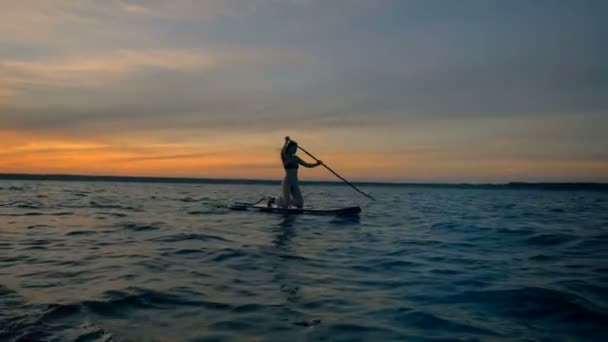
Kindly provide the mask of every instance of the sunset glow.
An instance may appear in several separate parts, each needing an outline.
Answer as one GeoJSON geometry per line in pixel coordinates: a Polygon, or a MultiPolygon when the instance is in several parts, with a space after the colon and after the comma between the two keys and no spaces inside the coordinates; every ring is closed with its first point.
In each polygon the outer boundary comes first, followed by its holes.
{"type": "MultiPolygon", "coordinates": [[[[608,33],[607,27],[591,6],[550,2],[504,2],[494,8],[472,1],[469,7],[457,2],[391,1],[216,1],[39,1],[2,1],[0,23],[0,173],[36,173],[274,179],[284,174],[278,154],[286,134],[353,180],[447,182],[564,181],[608,181],[608,92],[605,69],[608,51],[598,39],[608,33]],[[552,11],[539,11],[548,5],[552,11]]],[[[320,167],[303,173],[302,179],[335,179],[320,167]]]]}

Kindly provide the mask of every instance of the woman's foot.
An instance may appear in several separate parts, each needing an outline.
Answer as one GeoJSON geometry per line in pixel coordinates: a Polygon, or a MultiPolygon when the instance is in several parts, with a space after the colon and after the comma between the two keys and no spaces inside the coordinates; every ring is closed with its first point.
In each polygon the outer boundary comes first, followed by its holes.
{"type": "Polygon", "coordinates": [[[275,198],[273,197],[269,197],[267,203],[267,207],[269,207],[269,208],[273,206],[275,203],[275,198]]]}

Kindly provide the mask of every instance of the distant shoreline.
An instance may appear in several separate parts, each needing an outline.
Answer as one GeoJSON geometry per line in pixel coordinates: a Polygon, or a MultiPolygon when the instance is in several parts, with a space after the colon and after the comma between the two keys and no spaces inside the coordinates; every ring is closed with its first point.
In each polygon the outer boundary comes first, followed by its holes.
{"type": "MultiPolygon", "coordinates": [[[[27,180],[50,181],[115,182],[144,183],[174,183],[197,184],[246,184],[277,185],[281,182],[277,180],[253,179],[231,179],[209,178],[171,177],[150,177],[128,176],[80,175],[58,174],[22,174],[0,173],[0,180],[27,180]]],[[[388,186],[411,187],[454,188],[493,189],[535,189],[558,190],[587,190],[608,191],[608,183],[602,183],[580,182],[575,183],[561,182],[514,182],[495,184],[455,183],[418,183],[396,182],[379,182],[361,181],[352,183],[363,186],[388,186]]],[[[344,183],[337,181],[302,181],[303,184],[318,185],[341,185],[344,183]]]]}

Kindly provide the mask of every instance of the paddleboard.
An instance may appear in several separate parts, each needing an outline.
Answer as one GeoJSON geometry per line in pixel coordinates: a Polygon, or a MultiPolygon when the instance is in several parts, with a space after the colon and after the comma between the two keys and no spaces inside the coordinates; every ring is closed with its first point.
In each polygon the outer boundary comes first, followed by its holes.
{"type": "Polygon", "coordinates": [[[288,214],[297,214],[320,215],[349,216],[353,216],[357,215],[361,212],[361,208],[358,206],[348,207],[336,209],[323,209],[291,208],[281,208],[274,204],[268,205],[268,198],[263,198],[255,203],[236,202],[229,208],[233,210],[252,210],[269,213],[288,214]]]}

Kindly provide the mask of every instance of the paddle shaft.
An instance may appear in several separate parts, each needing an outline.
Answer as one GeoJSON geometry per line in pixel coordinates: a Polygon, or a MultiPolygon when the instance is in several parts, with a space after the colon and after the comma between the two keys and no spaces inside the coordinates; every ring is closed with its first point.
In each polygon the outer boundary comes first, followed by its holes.
{"type": "MultiPolygon", "coordinates": [[[[370,195],[365,193],[357,188],[357,187],[341,176],[328,166],[324,163],[322,163],[323,166],[348,185],[361,194],[375,201],[376,201],[376,199],[370,195]]],[[[319,160],[305,149],[298,145],[298,148],[304,152],[309,156],[318,162],[319,160]]]]}

